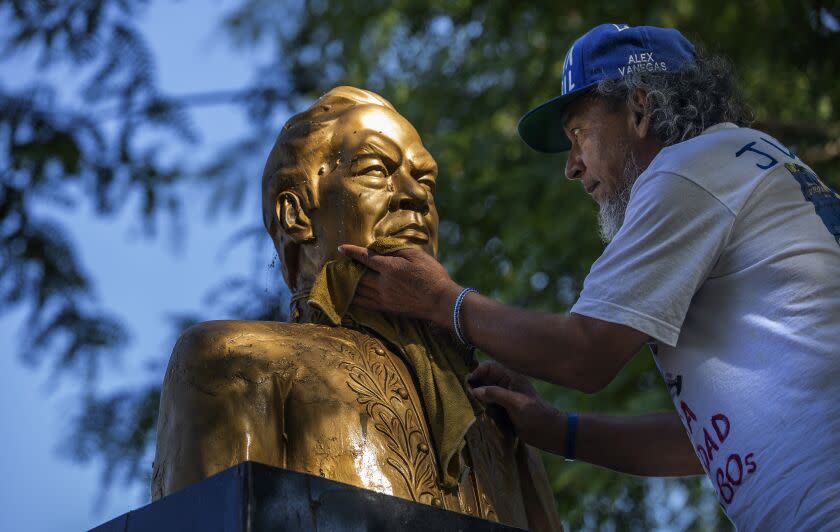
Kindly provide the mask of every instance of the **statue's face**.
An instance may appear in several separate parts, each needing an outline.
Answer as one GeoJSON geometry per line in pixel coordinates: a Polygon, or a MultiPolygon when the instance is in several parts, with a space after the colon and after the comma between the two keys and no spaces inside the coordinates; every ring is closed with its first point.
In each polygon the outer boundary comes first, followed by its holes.
{"type": "Polygon", "coordinates": [[[319,179],[319,208],[311,213],[316,245],[321,245],[326,259],[337,255],[337,246],[345,242],[366,247],[378,237],[390,236],[400,239],[436,257],[437,251],[438,216],[434,201],[437,166],[412,125],[396,112],[378,105],[362,105],[349,110],[335,124],[333,151],[339,162],[333,171],[319,179]]]}

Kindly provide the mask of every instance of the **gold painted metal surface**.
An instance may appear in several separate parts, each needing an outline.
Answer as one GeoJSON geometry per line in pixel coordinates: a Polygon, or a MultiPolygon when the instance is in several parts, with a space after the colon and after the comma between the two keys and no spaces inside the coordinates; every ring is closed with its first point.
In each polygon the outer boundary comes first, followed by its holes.
{"type": "Polygon", "coordinates": [[[444,489],[425,412],[411,371],[401,358],[369,332],[317,324],[319,317],[305,302],[305,295],[325,262],[338,257],[337,246],[343,242],[366,246],[378,237],[393,236],[436,256],[438,219],[433,197],[437,167],[414,128],[379,95],[350,87],[337,87],[286,123],[269,157],[263,177],[263,216],[283,264],[285,278],[294,293],[291,322],[208,321],[186,330],[174,348],[163,384],[151,494],[155,500],[247,459],[312,474],[415,501],[536,530],[556,530],[561,527],[539,454],[518,440],[505,423],[488,411],[480,416],[467,433],[458,458],[461,474],[457,490],[444,489]]]}

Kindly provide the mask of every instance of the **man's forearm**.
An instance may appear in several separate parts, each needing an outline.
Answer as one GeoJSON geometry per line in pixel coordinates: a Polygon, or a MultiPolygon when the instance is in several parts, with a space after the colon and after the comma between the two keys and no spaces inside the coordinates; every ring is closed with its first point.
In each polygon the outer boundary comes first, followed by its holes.
{"type": "Polygon", "coordinates": [[[676,413],[666,413],[640,416],[605,416],[593,414],[580,415],[576,447],[577,459],[624,473],[643,476],[683,476],[704,474],[703,469],[686,434],[681,421],[676,413]]]}
{"type": "MultiPolygon", "coordinates": [[[[504,365],[521,373],[557,384],[591,393],[602,389],[647,339],[644,335],[629,328],[575,315],[533,312],[501,304],[478,294],[470,294],[465,298],[461,310],[461,325],[468,339],[504,365]]],[[[441,320],[452,319],[442,315],[441,320]]]]}
{"type": "MultiPolygon", "coordinates": [[[[623,473],[644,476],[683,476],[703,474],[703,470],[677,414],[673,413],[664,413],[639,416],[611,416],[592,414],[579,414],[576,442],[576,459],[623,473]]],[[[544,420],[545,429],[539,435],[551,435],[551,438],[542,438],[538,441],[528,442],[549,452],[561,455],[565,454],[567,414],[561,414],[544,420]]]]}
{"type": "Polygon", "coordinates": [[[469,380],[476,398],[487,404],[497,404],[506,410],[518,436],[525,442],[546,451],[568,457],[569,446],[573,445],[576,459],[625,473],[646,476],[678,476],[702,474],[702,469],[680,418],[675,412],[640,416],[611,416],[592,414],[579,414],[575,435],[568,434],[568,414],[560,411],[539,397],[526,378],[513,372],[496,362],[483,362],[472,373],[469,380]]]}

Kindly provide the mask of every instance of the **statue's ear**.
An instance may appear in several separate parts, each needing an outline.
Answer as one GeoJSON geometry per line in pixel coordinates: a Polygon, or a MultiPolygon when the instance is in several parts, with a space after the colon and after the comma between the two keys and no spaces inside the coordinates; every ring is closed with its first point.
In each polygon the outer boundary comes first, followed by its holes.
{"type": "Polygon", "coordinates": [[[285,191],[278,195],[275,205],[277,219],[283,231],[294,243],[299,244],[311,242],[315,240],[311,220],[302,207],[298,196],[294,192],[285,191]]]}

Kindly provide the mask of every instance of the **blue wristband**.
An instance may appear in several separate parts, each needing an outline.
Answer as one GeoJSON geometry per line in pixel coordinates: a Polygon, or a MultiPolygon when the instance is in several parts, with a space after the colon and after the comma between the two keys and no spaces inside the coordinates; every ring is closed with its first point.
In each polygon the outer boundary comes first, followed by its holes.
{"type": "Polygon", "coordinates": [[[570,461],[574,460],[576,455],[576,437],[578,422],[578,414],[571,412],[567,414],[567,422],[564,457],[570,461]]]}
{"type": "Polygon", "coordinates": [[[460,321],[460,314],[461,306],[466,295],[471,292],[479,292],[473,288],[464,288],[458,295],[453,306],[453,328],[457,338],[463,344],[470,350],[474,350],[475,348],[467,339],[462,329],[460,321]]]}

